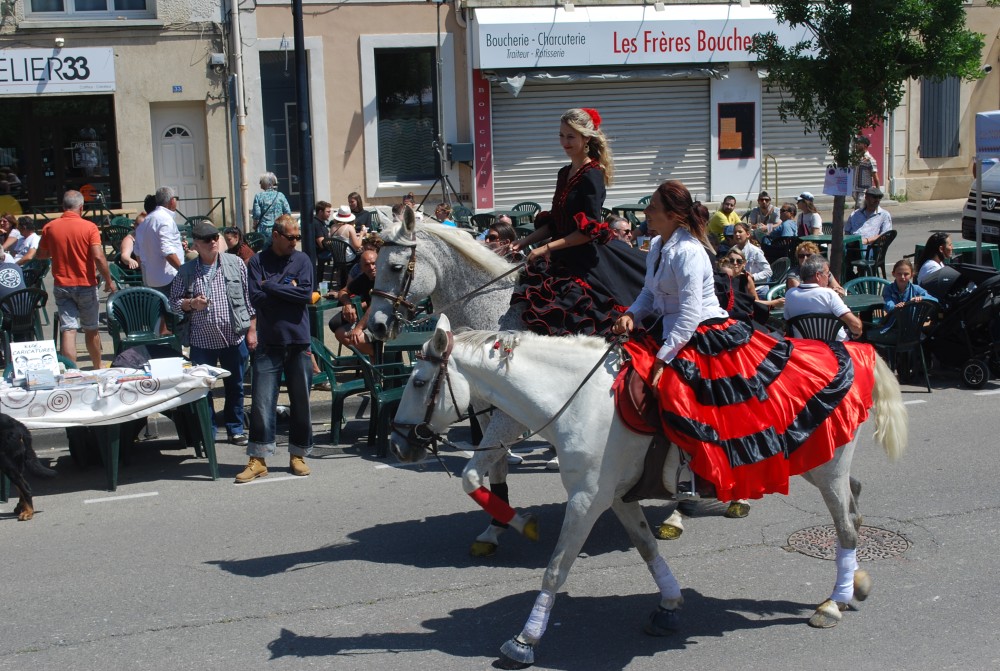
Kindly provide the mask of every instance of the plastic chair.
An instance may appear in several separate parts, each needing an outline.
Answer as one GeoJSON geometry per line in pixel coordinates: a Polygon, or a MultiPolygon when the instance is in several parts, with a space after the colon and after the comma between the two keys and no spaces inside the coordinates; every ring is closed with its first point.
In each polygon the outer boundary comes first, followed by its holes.
{"type": "Polygon", "coordinates": [[[134,230],[131,226],[125,226],[111,225],[103,230],[101,234],[102,243],[106,255],[111,255],[119,253],[122,240],[134,230]]]}
{"type": "Polygon", "coordinates": [[[471,220],[472,227],[481,232],[489,229],[496,221],[496,215],[491,213],[481,213],[472,215],[471,220]]]}
{"type": "Polygon", "coordinates": [[[786,285],[782,280],[782,283],[776,285],[771,287],[767,293],[767,300],[774,300],[781,297],[785,295],[787,289],[786,285]]]}
{"type": "Polygon", "coordinates": [[[800,242],[799,237],[793,236],[774,239],[764,243],[762,247],[765,257],[769,263],[774,263],[781,258],[787,258],[791,261],[800,242]]]}
{"type": "Polygon", "coordinates": [[[366,381],[362,379],[356,379],[338,383],[337,375],[344,372],[356,370],[359,364],[355,356],[337,357],[318,339],[314,337],[311,341],[311,349],[323,374],[330,385],[332,394],[331,415],[331,443],[335,445],[339,444],[341,427],[345,419],[343,410],[345,399],[349,396],[365,392],[367,388],[366,381]]]}
{"type": "Polygon", "coordinates": [[[878,237],[869,244],[861,259],[853,259],[851,263],[859,276],[876,276],[887,278],[885,263],[888,247],[898,234],[897,230],[890,230],[878,237]]]}
{"type": "Polygon", "coordinates": [[[5,361],[10,361],[10,342],[22,342],[43,339],[38,312],[39,306],[44,306],[48,298],[47,293],[37,288],[27,288],[15,291],[0,300],[0,337],[3,341],[5,361]]]}
{"type": "Polygon", "coordinates": [[[535,216],[541,211],[541,206],[537,203],[529,201],[524,201],[514,205],[511,209],[519,214],[513,217],[515,225],[532,224],[535,216]]]}
{"type": "Polygon", "coordinates": [[[245,234],[245,240],[247,245],[256,253],[258,253],[264,249],[266,237],[262,233],[254,231],[245,234]]]}
{"type": "Polygon", "coordinates": [[[889,280],[876,277],[859,277],[844,283],[843,288],[850,294],[860,295],[864,294],[882,296],[885,286],[892,284],[889,280]]]}
{"type": "Polygon", "coordinates": [[[110,224],[112,226],[123,226],[127,227],[131,229],[134,228],[134,220],[126,216],[122,215],[117,215],[112,218],[110,224]]]}
{"type": "Polygon", "coordinates": [[[349,244],[345,239],[335,237],[328,237],[324,243],[331,252],[331,259],[327,267],[331,268],[332,276],[338,279],[337,289],[346,287],[348,274],[350,270],[356,263],[356,256],[349,244]]]}
{"type": "Polygon", "coordinates": [[[197,223],[207,223],[215,227],[215,223],[210,217],[198,215],[193,215],[195,216],[185,217],[185,225],[193,229],[193,226],[197,223]]]}
{"type": "Polygon", "coordinates": [[[368,439],[369,445],[375,447],[376,457],[384,457],[388,454],[390,422],[394,412],[398,406],[405,388],[405,383],[411,371],[400,363],[376,364],[353,346],[349,346],[357,357],[371,402],[368,439]]]}
{"type": "MultiPolygon", "coordinates": [[[[22,265],[22,271],[26,288],[36,288],[48,293],[43,279],[49,274],[51,266],[51,260],[34,258],[22,265]]],[[[41,307],[42,325],[49,325],[51,322],[45,303],[41,307]]]]}
{"type": "Polygon", "coordinates": [[[110,273],[118,290],[130,287],[140,287],[144,286],[141,270],[129,270],[122,267],[116,261],[109,264],[110,273]]]}
{"type": "Polygon", "coordinates": [[[771,263],[772,275],[767,284],[776,285],[780,285],[784,286],[785,281],[791,265],[791,260],[787,257],[782,257],[771,263]]]}
{"type": "Polygon", "coordinates": [[[899,354],[909,353],[915,350],[919,352],[926,385],[928,392],[932,392],[929,380],[928,368],[922,345],[924,334],[924,325],[936,315],[940,307],[935,301],[923,300],[921,301],[910,301],[903,305],[892,310],[886,319],[893,319],[894,323],[889,334],[895,334],[896,338],[894,342],[885,343],[872,341],[876,348],[887,362],[892,370],[896,372],[896,362],[899,354]]]}
{"type": "Polygon", "coordinates": [[[653,195],[648,195],[641,198],[636,202],[641,205],[647,205],[651,202],[652,196],[653,195]]]}
{"type": "Polygon", "coordinates": [[[129,287],[118,291],[107,298],[108,329],[116,355],[125,349],[138,345],[162,344],[167,345],[180,352],[181,348],[178,338],[174,334],[160,335],[161,325],[165,319],[172,329],[176,316],[170,310],[166,297],[157,291],[146,287],[129,287]]]}
{"type": "Polygon", "coordinates": [[[832,235],[833,231],[833,222],[823,222],[821,226],[821,230],[823,235],[832,235]]]}
{"type": "Polygon", "coordinates": [[[473,211],[467,207],[462,205],[454,205],[452,209],[452,218],[458,226],[469,227],[473,215],[473,211]]]}
{"type": "Polygon", "coordinates": [[[821,340],[827,342],[835,342],[843,325],[840,319],[832,314],[824,313],[810,313],[786,319],[786,335],[800,338],[821,340]]]}

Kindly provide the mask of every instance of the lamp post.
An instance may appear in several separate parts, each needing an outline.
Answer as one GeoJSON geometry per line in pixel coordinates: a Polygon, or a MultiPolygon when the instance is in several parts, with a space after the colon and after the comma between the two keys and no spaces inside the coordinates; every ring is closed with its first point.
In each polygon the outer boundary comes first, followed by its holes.
{"type": "Polygon", "coordinates": [[[315,237],[312,230],[312,213],[314,205],[314,184],[312,143],[308,77],[303,25],[302,0],[292,0],[293,28],[295,60],[296,104],[298,120],[299,157],[298,166],[300,202],[300,230],[303,237],[302,246],[303,250],[309,257],[314,268],[316,263],[315,237]]]}

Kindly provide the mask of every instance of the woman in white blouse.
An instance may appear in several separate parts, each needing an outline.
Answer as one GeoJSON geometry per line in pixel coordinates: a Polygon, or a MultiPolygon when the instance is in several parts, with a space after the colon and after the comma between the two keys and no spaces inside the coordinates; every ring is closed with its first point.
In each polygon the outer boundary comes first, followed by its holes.
{"type": "Polygon", "coordinates": [[[822,219],[817,210],[814,203],[814,196],[809,192],[802,192],[799,196],[797,202],[797,207],[800,212],[797,218],[797,236],[802,237],[808,235],[818,235],[822,234],[822,219]]]}

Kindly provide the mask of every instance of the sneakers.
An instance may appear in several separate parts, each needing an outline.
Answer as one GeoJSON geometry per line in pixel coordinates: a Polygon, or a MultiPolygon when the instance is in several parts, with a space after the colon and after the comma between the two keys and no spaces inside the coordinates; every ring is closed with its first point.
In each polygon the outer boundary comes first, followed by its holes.
{"type": "Polygon", "coordinates": [[[250,457],[247,467],[235,477],[235,482],[240,484],[250,482],[254,479],[268,475],[266,464],[264,458],[250,457]]]}
{"type": "Polygon", "coordinates": [[[306,464],[303,457],[298,455],[291,455],[290,460],[290,469],[292,474],[298,476],[307,476],[311,474],[311,469],[306,464]]]}
{"type": "Polygon", "coordinates": [[[558,471],[560,467],[559,464],[559,460],[558,455],[547,462],[545,466],[547,470],[558,471]]]}
{"type": "Polygon", "coordinates": [[[329,392],[332,391],[332,386],[330,382],[324,382],[318,383],[313,385],[312,390],[329,392]]]}
{"type": "Polygon", "coordinates": [[[248,437],[244,434],[237,434],[239,435],[234,435],[229,438],[229,442],[234,445],[241,446],[246,446],[248,443],[248,437]]]}

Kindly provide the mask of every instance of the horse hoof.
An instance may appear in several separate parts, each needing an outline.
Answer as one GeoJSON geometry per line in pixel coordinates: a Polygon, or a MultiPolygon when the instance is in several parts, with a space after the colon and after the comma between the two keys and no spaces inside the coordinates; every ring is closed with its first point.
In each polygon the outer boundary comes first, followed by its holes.
{"type": "Polygon", "coordinates": [[[748,516],[750,509],[749,504],[736,501],[729,504],[725,513],[724,514],[725,517],[735,519],[744,518],[748,516]]]}
{"type": "Polygon", "coordinates": [[[17,519],[20,521],[27,521],[33,519],[33,510],[22,510],[18,515],[17,519]]]}
{"type": "Polygon", "coordinates": [[[644,632],[651,636],[666,636],[672,634],[680,628],[679,616],[676,610],[670,610],[659,607],[657,610],[651,613],[644,627],[644,632]]]}
{"type": "Polygon", "coordinates": [[[873,579],[867,571],[857,569],[854,575],[854,598],[860,602],[865,600],[869,595],[873,586],[873,579]]]}
{"type": "Polygon", "coordinates": [[[498,547],[497,544],[489,542],[476,540],[472,543],[470,550],[471,557],[488,557],[493,556],[496,552],[498,547]]]}
{"type": "Polygon", "coordinates": [[[526,668],[534,664],[534,646],[520,641],[518,637],[514,637],[503,644],[501,648],[501,656],[499,662],[501,668],[508,669],[521,669],[526,668]]]}
{"type": "Polygon", "coordinates": [[[664,523],[657,528],[657,538],[664,540],[673,540],[679,538],[683,532],[682,528],[670,524],[664,523]]]}
{"type": "Polygon", "coordinates": [[[847,606],[828,599],[821,604],[810,618],[808,622],[809,626],[816,628],[831,628],[837,626],[842,618],[841,611],[845,610],[847,606]]]}
{"type": "Polygon", "coordinates": [[[524,524],[522,534],[529,540],[538,542],[540,534],[538,521],[536,515],[528,515],[524,524]]]}

